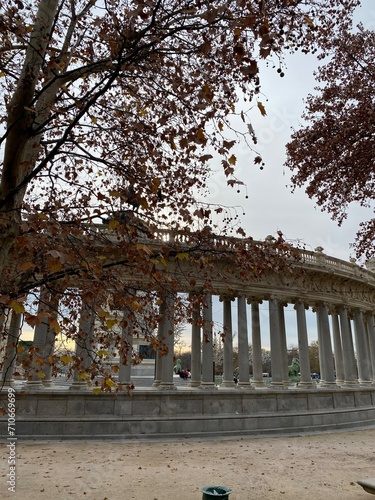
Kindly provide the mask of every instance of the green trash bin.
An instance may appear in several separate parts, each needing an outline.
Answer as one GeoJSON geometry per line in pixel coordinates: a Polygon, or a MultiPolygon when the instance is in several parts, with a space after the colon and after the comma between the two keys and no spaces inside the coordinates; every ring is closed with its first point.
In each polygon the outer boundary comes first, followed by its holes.
{"type": "Polygon", "coordinates": [[[225,486],[206,486],[201,489],[202,493],[203,493],[202,500],[213,500],[215,499],[228,500],[229,496],[232,492],[233,491],[225,486]]]}

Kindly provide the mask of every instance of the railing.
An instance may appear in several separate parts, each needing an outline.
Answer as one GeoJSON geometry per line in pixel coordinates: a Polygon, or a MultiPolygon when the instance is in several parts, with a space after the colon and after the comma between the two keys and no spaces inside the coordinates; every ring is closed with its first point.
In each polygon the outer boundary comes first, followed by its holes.
{"type": "MultiPolygon", "coordinates": [[[[209,241],[210,246],[229,249],[234,247],[238,243],[245,245],[249,251],[256,245],[263,245],[266,243],[257,240],[216,235],[209,230],[196,232],[175,231],[167,229],[145,227],[142,223],[139,228],[139,233],[138,237],[140,243],[157,246],[168,244],[174,244],[181,245],[181,250],[209,241]]],[[[344,274],[357,280],[359,279],[375,285],[375,272],[369,270],[359,266],[354,263],[345,261],[325,254],[321,251],[313,251],[296,248],[300,257],[295,261],[297,266],[306,267],[316,267],[320,272],[344,274]]],[[[111,236],[114,232],[105,224],[87,225],[88,232],[92,236],[96,238],[99,234],[110,240],[115,240],[111,236]]]]}

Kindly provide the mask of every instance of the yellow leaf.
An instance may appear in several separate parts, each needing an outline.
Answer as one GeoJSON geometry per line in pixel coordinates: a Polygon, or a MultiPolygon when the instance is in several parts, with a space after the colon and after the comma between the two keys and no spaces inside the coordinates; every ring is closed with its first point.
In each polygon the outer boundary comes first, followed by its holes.
{"type": "Polygon", "coordinates": [[[49,259],[48,260],[48,267],[51,272],[57,272],[61,271],[62,267],[61,262],[58,260],[51,258],[49,259]]]}
{"type": "Polygon", "coordinates": [[[95,124],[97,123],[98,119],[97,117],[91,117],[91,121],[95,124]]]}
{"type": "Polygon", "coordinates": [[[38,372],[38,377],[42,379],[46,377],[45,373],[43,372],[38,372]]]}
{"type": "Polygon", "coordinates": [[[260,111],[262,116],[266,116],[267,114],[264,106],[259,100],[257,103],[258,108],[260,111]]]}
{"type": "Polygon", "coordinates": [[[167,262],[164,257],[160,257],[160,261],[166,268],[167,266],[167,262]]]}
{"type": "Polygon", "coordinates": [[[60,325],[59,324],[57,320],[55,318],[51,320],[49,326],[52,331],[53,329],[55,333],[60,333],[61,331],[60,325]]]}
{"type": "Polygon", "coordinates": [[[137,244],[136,246],[137,250],[141,250],[143,251],[148,255],[150,255],[152,253],[152,249],[148,246],[143,244],[137,244]]]}
{"type": "Polygon", "coordinates": [[[189,258],[189,254],[185,252],[181,252],[176,254],[176,258],[180,260],[185,260],[189,258]]]}
{"type": "Polygon", "coordinates": [[[109,229],[113,230],[114,229],[119,225],[119,221],[118,221],[115,219],[111,219],[109,222],[109,229]]]}
{"type": "Polygon", "coordinates": [[[101,388],[94,388],[92,392],[96,395],[99,395],[101,392],[101,388]]]}
{"type": "Polygon", "coordinates": [[[17,348],[17,352],[23,352],[24,351],[24,347],[22,345],[18,345],[17,348]]]}
{"type": "Polygon", "coordinates": [[[236,157],[237,156],[233,155],[228,159],[229,164],[234,165],[236,164],[236,157]]]}
{"type": "Polygon", "coordinates": [[[15,313],[19,314],[25,312],[24,306],[22,304],[15,300],[14,300],[9,304],[11,308],[15,311],[15,313]]]}
{"type": "Polygon", "coordinates": [[[113,325],[114,327],[117,323],[117,320],[113,319],[107,319],[106,322],[106,328],[109,329],[113,328],[113,325]]]}
{"type": "Polygon", "coordinates": [[[107,386],[112,387],[116,387],[116,383],[111,379],[110,378],[106,378],[105,383],[107,386]]]}
{"type": "Polygon", "coordinates": [[[106,350],[102,349],[97,352],[97,353],[99,357],[104,356],[106,356],[106,358],[109,354],[110,353],[106,350]]]}
{"type": "Polygon", "coordinates": [[[74,358],[71,356],[66,355],[62,355],[60,358],[60,361],[65,365],[74,361],[74,358]]]}
{"type": "Polygon", "coordinates": [[[35,267],[35,264],[34,264],[30,262],[24,262],[22,263],[21,264],[21,269],[25,271],[26,271],[35,267]]]}
{"type": "Polygon", "coordinates": [[[86,372],[82,372],[78,374],[77,377],[80,380],[86,380],[91,376],[86,372]]]}
{"type": "Polygon", "coordinates": [[[101,318],[108,318],[109,316],[109,312],[105,310],[101,307],[98,307],[97,312],[98,317],[101,318]]]}
{"type": "Polygon", "coordinates": [[[134,300],[133,302],[132,300],[131,306],[134,311],[138,311],[139,312],[143,311],[143,307],[138,301],[134,300]]]}

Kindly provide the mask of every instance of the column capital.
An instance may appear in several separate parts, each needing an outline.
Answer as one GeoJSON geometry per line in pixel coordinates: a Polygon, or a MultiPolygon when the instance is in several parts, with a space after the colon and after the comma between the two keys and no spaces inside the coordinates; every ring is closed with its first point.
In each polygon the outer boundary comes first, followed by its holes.
{"type": "Polygon", "coordinates": [[[236,297],[237,296],[233,293],[224,293],[219,295],[219,300],[220,302],[224,302],[225,300],[234,301],[236,297]]]}
{"type": "Polygon", "coordinates": [[[247,297],[247,304],[261,304],[263,303],[263,299],[255,297],[256,296],[249,296],[251,297],[247,297]]]}
{"type": "Polygon", "coordinates": [[[302,304],[305,310],[308,310],[310,305],[306,304],[306,301],[302,299],[297,298],[295,299],[294,299],[290,302],[294,304],[294,309],[296,310],[298,305],[301,304],[302,304]]]}

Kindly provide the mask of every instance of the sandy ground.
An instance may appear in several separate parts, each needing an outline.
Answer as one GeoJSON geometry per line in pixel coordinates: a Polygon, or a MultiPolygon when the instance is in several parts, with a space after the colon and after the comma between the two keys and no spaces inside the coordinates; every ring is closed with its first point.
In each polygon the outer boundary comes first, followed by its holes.
{"type": "Polygon", "coordinates": [[[16,447],[16,493],[8,492],[7,478],[9,450],[3,440],[1,453],[0,498],[50,500],[77,498],[95,500],[170,500],[174,499],[193,500],[202,498],[201,487],[209,485],[223,485],[233,489],[230,500],[270,500],[277,499],[320,500],[375,500],[375,496],[365,492],[355,481],[375,477],[375,429],[293,437],[257,438],[247,438],[232,440],[188,440],[161,442],[118,441],[42,442],[19,442],[16,447]]]}

